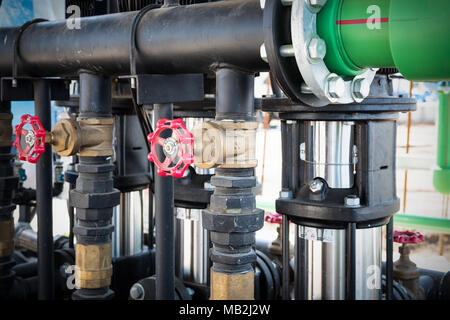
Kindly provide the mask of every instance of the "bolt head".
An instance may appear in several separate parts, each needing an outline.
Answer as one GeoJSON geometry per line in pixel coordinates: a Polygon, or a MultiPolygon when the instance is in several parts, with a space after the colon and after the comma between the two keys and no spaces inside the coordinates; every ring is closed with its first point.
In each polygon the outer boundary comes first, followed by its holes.
{"type": "Polygon", "coordinates": [[[319,10],[324,7],[327,1],[328,0],[307,0],[310,6],[315,9],[318,10],[319,10]]]}
{"type": "Polygon", "coordinates": [[[340,77],[332,77],[328,79],[328,91],[329,95],[333,98],[339,98],[343,96],[345,92],[345,84],[344,80],[340,77]]]}
{"type": "Polygon", "coordinates": [[[350,196],[346,196],[344,200],[345,204],[345,206],[350,207],[356,207],[360,206],[360,198],[358,196],[354,195],[348,195],[350,196]]]}
{"type": "Polygon", "coordinates": [[[280,191],[279,195],[281,197],[279,198],[286,199],[292,199],[292,191],[288,190],[290,191],[280,191]]]}
{"type": "Polygon", "coordinates": [[[134,300],[143,300],[145,295],[145,291],[141,284],[137,283],[133,285],[130,290],[130,297],[134,300]]]}
{"type": "Polygon", "coordinates": [[[364,99],[369,95],[370,91],[370,83],[364,79],[362,78],[358,79],[356,79],[353,85],[353,92],[355,97],[359,99],[364,99]]]}
{"type": "Polygon", "coordinates": [[[312,38],[308,46],[308,51],[310,58],[316,60],[320,60],[324,58],[326,54],[326,44],[324,40],[320,38],[316,37],[312,38]]]}
{"type": "Polygon", "coordinates": [[[268,63],[268,61],[267,52],[264,44],[262,44],[260,48],[260,55],[261,59],[267,63],[268,63]]]}
{"type": "Polygon", "coordinates": [[[309,188],[311,192],[316,193],[321,192],[324,186],[324,183],[319,179],[313,179],[309,184],[309,188]]]}

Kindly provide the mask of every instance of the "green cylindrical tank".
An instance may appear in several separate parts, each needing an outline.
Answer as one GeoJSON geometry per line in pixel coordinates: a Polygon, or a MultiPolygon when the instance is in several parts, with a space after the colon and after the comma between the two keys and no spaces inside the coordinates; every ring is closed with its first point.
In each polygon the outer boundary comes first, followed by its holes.
{"type": "Polygon", "coordinates": [[[450,80],[450,20],[450,0],[329,0],[317,17],[317,27],[319,36],[325,40],[327,47],[326,64],[331,71],[343,76],[353,76],[360,73],[360,69],[367,68],[397,67],[406,79],[414,81],[445,81],[450,80]]]}
{"type": "Polygon", "coordinates": [[[449,99],[450,94],[443,91],[439,91],[439,103],[438,138],[437,163],[441,170],[435,170],[433,180],[436,190],[443,194],[450,194],[450,97],[449,99]]]}

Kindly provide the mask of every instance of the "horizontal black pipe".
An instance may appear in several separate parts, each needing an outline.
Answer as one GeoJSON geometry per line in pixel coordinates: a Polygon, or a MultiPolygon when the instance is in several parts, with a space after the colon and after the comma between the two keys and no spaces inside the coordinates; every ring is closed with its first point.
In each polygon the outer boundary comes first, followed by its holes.
{"type": "MultiPolygon", "coordinates": [[[[229,64],[250,71],[266,71],[270,67],[260,58],[260,48],[263,43],[263,14],[259,0],[230,0],[187,6],[180,6],[150,10],[140,21],[136,31],[136,60],[138,73],[200,73],[215,70],[218,64],[229,64]]],[[[20,38],[19,46],[18,75],[37,76],[52,76],[75,75],[81,69],[104,73],[108,75],[125,75],[130,73],[130,48],[131,26],[137,12],[130,12],[81,18],[80,29],[69,29],[64,21],[36,23],[27,27],[20,38]]],[[[11,76],[13,67],[13,42],[18,33],[19,27],[0,28],[0,76],[11,76]]]]}

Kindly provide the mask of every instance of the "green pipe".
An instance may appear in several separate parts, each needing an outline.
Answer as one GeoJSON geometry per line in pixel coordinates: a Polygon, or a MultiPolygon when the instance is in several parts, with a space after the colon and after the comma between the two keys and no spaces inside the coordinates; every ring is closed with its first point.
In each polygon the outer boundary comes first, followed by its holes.
{"type": "Polygon", "coordinates": [[[450,79],[450,20],[448,16],[450,9],[450,1],[444,0],[329,0],[317,17],[317,31],[320,37],[325,40],[327,47],[325,62],[330,70],[342,76],[353,76],[361,73],[361,69],[368,68],[393,67],[398,68],[405,78],[414,81],[437,81],[450,79]]]}
{"type": "Polygon", "coordinates": [[[394,215],[394,225],[397,227],[401,227],[422,230],[432,231],[437,233],[450,234],[450,220],[441,218],[433,218],[420,216],[416,216],[399,213],[399,214],[394,215]]]}
{"type": "Polygon", "coordinates": [[[444,91],[439,91],[438,137],[437,164],[440,168],[440,170],[434,170],[433,182],[436,190],[443,194],[450,194],[450,104],[449,93],[445,93],[444,91]]]}

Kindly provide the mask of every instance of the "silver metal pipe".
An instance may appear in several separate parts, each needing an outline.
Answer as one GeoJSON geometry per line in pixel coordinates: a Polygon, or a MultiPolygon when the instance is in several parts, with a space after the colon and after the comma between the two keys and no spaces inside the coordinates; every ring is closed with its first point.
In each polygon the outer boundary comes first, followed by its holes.
{"type": "Polygon", "coordinates": [[[310,181],[318,177],[325,179],[331,188],[352,188],[354,181],[354,166],[357,159],[356,157],[357,151],[354,145],[354,123],[347,121],[309,121],[306,123],[305,142],[301,146],[301,159],[306,162],[306,179],[310,181]]]}
{"type": "Polygon", "coordinates": [[[121,193],[120,200],[120,205],[114,209],[114,224],[115,228],[113,234],[113,239],[112,244],[113,245],[113,257],[128,256],[140,253],[143,249],[143,215],[146,214],[147,208],[144,207],[143,198],[143,190],[125,193],[121,193]]]}
{"type": "Polygon", "coordinates": [[[201,217],[202,209],[193,209],[177,208],[177,222],[178,226],[177,230],[182,229],[177,234],[177,239],[176,243],[177,247],[177,262],[176,264],[179,268],[179,276],[186,280],[201,284],[207,284],[209,279],[209,259],[208,255],[210,244],[209,235],[207,230],[203,229],[201,217]]]}
{"type": "MultiPolygon", "coordinates": [[[[345,230],[340,230],[322,229],[298,226],[298,230],[299,240],[306,239],[308,248],[308,260],[307,264],[308,268],[308,299],[313,300],[345,300],[345,230]]],[[[357,229],[356,234],[356,299],[361,300],[377,300],[381,299],[381,234],[382,227],[368,229],[357,229]]]]}

